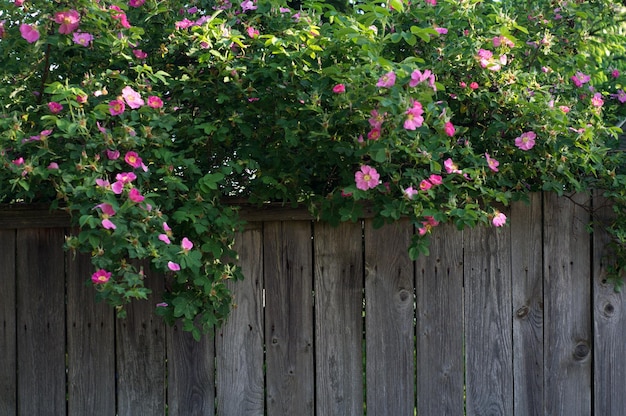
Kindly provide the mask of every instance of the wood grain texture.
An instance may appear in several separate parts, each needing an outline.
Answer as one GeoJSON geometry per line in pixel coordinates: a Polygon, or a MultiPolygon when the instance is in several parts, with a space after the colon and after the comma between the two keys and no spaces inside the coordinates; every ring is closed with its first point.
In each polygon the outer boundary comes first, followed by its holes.
{"type": "Polygon", "coordinates": [[[591,314],[589,304],[591,298],[590,237],[585,228],[589,220],[589,215],[585,209],[577,205],[585,203],[589,197],[581,193],[572,197],[573,201],[563,197],[559,198],[551,193],[545,193],[544,198],[544,259],[545,357],[544,377],[546,404],[545,414],[555,415],[580,416],[591,414],[591,383],[592,355],[591,314]]]}
{"type": "Polygon", "coordinates": [[[316,378],[317,414],[329,416],[357,415],[363,413],[363,358],[362,354],[363,330],[363,269],[362,236],[361,222],[356,223],[344,223],[337,227],[332,227],[328,224],[316,223],[314,236],[316,337],[316,378]]]}
{"type": "Polygon", "coordinates": [[[544,378],[543,297],[542,228],[542,194],[532,194],[528,205],[522,202],[513,203],[510,216],[513,318],[513,357],[514,379],[514,404],[515,414],[534,416],[543,415],[545,401],[543,383],[544,378]]]}
{"type": "Polygon", "coordinates": [[[166,339],[165,329],[163,320],[154,314],[155,305],[161,301],[161,294],[163,290],[163,277],[149,272],[146,266],[146,279],[145,283],[153,292],[146,300],[133,302],[127,308],[127,318],[116,320],[116,343],[118,388],[117,392],[118,402],[118,416],[153,415],[164,415],[166,399],[165,393],[166,353],[165,349],[166,339]]]}
{"type": "Polygon", "coordinates": [[[593,202],[595,215],[594,220],[593,248],[593,309],[594,343],[593,347],[594,371],[593,380],[594,392],[593,396],[595,415],[613,415],[624,414],[626,407],[626,394],[624,394],[624,381],[626,377],[626,322],[626,296],[623,290],[618,293],[612,284],[606,282],[607,268],[611,261],[611,253],[606,246],[610,239],[609,234],[602,230],[602,226],[609,224],[615,215],[611,208],[610,202],[602,197],[600,192],[595,192],[593,202]]]}
{"type": "Polygon", "coordinates": [[[78,255],[68,252],[66,256],[67,260],[67,330],[68,376],[68,410],[70,415],[115,415],[115,332],[114,311],[108,304],[95,302],[95,290],[86,284],[94,270],[88,255],[78,255]]]}
{"type": "Polygon", "coordinates": [[[183,331],[181,324],[177,323],[173,326],[167,328],[167,357],[168,379],[167,385],[168,405],[168,416],[184,416],[188,415],[211,416],[215,415],[215,357],[214,338],[213,334],[204,334],[199,341],[195,340],[190,332],[183,331]]]}
{"type": "Polygon", "coordinates": [[[313,294],[311,224],[308,220],[294,222],[269,222],[264,225],[265,308],[267,400],[267,413],[273,416],[306,416],[313,415],[314,410],[313,323],[313,294]]]}
{"type": "Polygon", "coordinates": [[[504,227],[499,229],[489,225],[482,225],[464,231],[465,318],[466,356],[466,402],[468,415],[513,415],[513,405],[512,325],[510,228],[504,227]]]}
{"type": "Polygon", "coordinates": [[[17,359],[16,342],[17,338],[16,325],[16,257],[16,234],[15,230],[0,230],[0,415],[15,415],[17,411],[17,388],[16,365],[17,359]]]}
{"type": "Polygon", "coordinates": [[[246,278],[242,281],[228,283],[233,294],[235,306],[223,327],[219,331],[216,341],[217,359],[217,391],[218,415],[223,416],[263,416],[265,403],[264,384],[264,361],[263,288],[263,227],[261,223],[253,223],[235,237],[235,249],[239,255],[238,264],[246,278]]]}
{"type": "Polygon", "coordinates": [[[66,414],[65,333],[65,278],[63,245],[64,237],[63,229],[23,229],[17,231],[17,330],[18,415],[22,416],[57,416],[66,414]]]}
{"type": "Polygon", "coordinates": [[[366,277],[365,286],[366,308],[366,399],[368,416],[403,416],[413,415],[415,406],[414,393],[414,311],[414,265],[408,257],[408,248],[414,227],[405,219],[374,231],[371,220],[366,220],[364,228],[366,277]]]}
{"type": "Polygon", "coordinates": [[[464,317],[463,302],[463,232],[450,224],[438,226],[431,233],[430,256],[420,256],[416,261],[416,285],[417,383],[417,407],[419,415],[462,415],[464,411],[464,367],[463,344],[464,317]]]}

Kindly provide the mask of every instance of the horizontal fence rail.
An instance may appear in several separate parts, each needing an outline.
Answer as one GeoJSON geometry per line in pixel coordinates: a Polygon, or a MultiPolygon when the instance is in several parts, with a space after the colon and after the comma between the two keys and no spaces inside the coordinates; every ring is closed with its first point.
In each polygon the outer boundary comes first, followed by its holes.
{"type": "MultiPolygon", "coordinates": [[[[334,227],[308,219],[302,212],[250,213],[248,227],[237,236],[236,245],[246,280],[232,283],[236,306],[223,328],[197,342],[178,326],[167,327],[153,312],[163,287],[162,277],[146,274],[154,293],[148,301],[131,304],[126,320],[118,320],[108,306],[94,302],[94,291],[86,283],[92,272],[88,257],[62,251],[69,224],[55,213],[48,224],[30,208],[20,208],[29,219],[0,211],[0,415],[113,415],[326,416],[337,415],[434,416],[447,415],[515,415],[620,416],[626,414],[626,314],[623,295],[604,282],[603,248],[607,237],[600,232],[588,233],[589,213],[580,205],[590,199],[583,194],[568,198],[547,194],[532,194],[530,204],[516,203],[506,212],[510,222],[505,228],[483,227],[459,231],[446,224],[433,229],[429,256],[411,262],[406,251],[415,229],[405,220],[375,230],[370,219],[334,227]]],[[[609,218],[610,208],[596,210],[609,218]]]]}

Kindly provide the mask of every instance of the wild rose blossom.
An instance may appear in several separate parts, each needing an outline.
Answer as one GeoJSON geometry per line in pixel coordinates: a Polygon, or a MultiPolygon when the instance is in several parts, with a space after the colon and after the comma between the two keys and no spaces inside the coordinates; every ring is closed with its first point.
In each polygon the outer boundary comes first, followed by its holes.
{"type": "Polygon", "coordinates": [[[128,5],[131,7],[137,8],[142,6],[145,2],[145,0],[129,0],[129,1],[128,5]]]}
{"type": "Polygon", "coordinates": [[[413,199],[413,197],[420,192],[411,186],[409,187],[408,187],[403,190],[403,194],[409,199],[413,199]]]}
{"type": "Polygon", "coordinates": [[[116,212],[112,205],[108,203],[103,203],[96,205],[96,208],[99,208],[104,215],[108,216],[113,216],[117,213],[116,212]]]}
{"type": "Polygon", "coordinates": [[[73,35],[73,42],[77,44],[82,46],[87,47],[91,44],[94,38],[92,34],[80,32],[74,32],[73,35]]]}
{"type": "Polygon", "coordinates": [[[345,91],[345,85],[343,84],[338,84],[333,87],[333,93],[338,94],[344,93],[345,91]]]}
{"type": "Polygon", "coordinates": [[[378,87],[384,88],[388,88],[392,87],[395,83],[396,79],[396,74],[392,71],[387,73],[380,77],[376,85],[378,87]]]}
{"type": "Polygon", "coordinates": [[[591,100],[592,105],[596,107],[602,107],[604,103],[604,101],[601,93],[595,93],[591,100]]]}
{"type": "Polygon", "coordinates": [[[144,201],[145,197],[141,195],[140,191],[136,188],[132,188],[129,192],[129,194],[128,196],[131,201],[137,203],[144,201]]]}
{"type": "Polygon", "coordinates": [[[535,144],[536,135],[533,131],[529,131],[524,133],[515,139],[515,144],[519,149],[527,151],[533,148],[535,144]]]}
{"type": "Polygon", "coordinates": [[[489,153],[485,153],[485,157],[487,161],[488,165],[488,166],[492,171],[497,172],[499,171],[498,166],[499,166],[499,162],[495,159],[490,157],[489,153]]]}
{"type": "Polygon", "coordinates": [[[430,70],[426,70],[422,73],[420,70],[416,69],[411,74],[411,79],[409,82],[409,87],[414,87],[423,82],[427,81],[429,86],[436,92],[435,80],[435,76],[430,70]]]}
{"type": "Polygon", "coordinates": [[[455,164],[451,158],[449,158],[444,161],[444,167],[447,173],[450,174],[454,173],[461,174],[462,174],[462,170],[459,170],[457,165],[455,164]]]}
{"type": "Polygon", "coordinates": [[[367,135],[369,141],[370,140],[377,140],[380,138],[381,134],[381,130],[379,127],[375,127],[370,130],[367,135]]]}
{"type": "Polygon", "coordinates": [[[376,169],[371,167],[367,165],[362,165],[360,170],[355,173],[355,177],[356,187],[361,190],[366,190],[375,188],[380,182],[380,177],[376,169]]]}
{"type": "Polygon", "coordinates": [[[430,216],[426,216],[424,221],[422,221],[422,225],[423,226],[418,229],[418,233],[421,237],[422,236],[429,232],[432,228],[438,225],[439,225],[439,223],[434,217],[430,216]]]}
{"type": "Polygon", "coordinates": [[[110,280],[111,276],[111,272],[109,272],[104,269],[99,269],[99,270],[92,274],[91,279],[94,284],[102,284],[106,283],[110,280]]]}
{"type": "Polygon", "coordinates": [[[137,109],[144,105],[144,101],[141,97],[139,93],[133,90],[130,86],[127,86],[122,89],[122,97],[131,109],[137,109]]]}
{"type": "Polygon", "coordinates": [[[120,154],[119,150],[115,150],[107,149],[106,152],[107,158],[110,160],[117,160],[120,156],[120,154]]]}
{"type": "Polygon", "coordinates": [[[181,248],[186,252],[190,251],[193,247],[193,243],[186,237],[184,237],[181,242],[181,248]]]}
{"type": "Polygon", "coordinates": [[[125,110],[125,105],[123,101],[121,100],[117,100],[117,99],[109,102],[109,111],[112,116],[115,116],[123,114],[125,110]]]}
{"type": "Polygon", "coordinates": [[[454,136],[456,131],[454,125],[449,121],[445,123],[444,128],[445,133],[450,137],[452,137],[454,136]]]}
{"type": "Polygon", "coordinates": [[[59,24],[60,24],[59,31],[60,34],[69,34],[75,31],[79,27],[80,21],[80,14],[74,9],[55,13],[54,17],[54,21],[59,24]]]}
{"type": "Polygon", "coordinates": [[[125,162],[134,168],[138,168],[142,166],[142,160],[137,153],[133,151],[128,151],[130,152],[127,152],[124,158],[125,162]]]}
{"type": "Polygon", "coordinates": [[[174,271],[179,271],[181,268],[179,264],[171,261],[168,261],[167,266],[169,270],[174,271]]]}
{"type": "Polygon", "coordinates": [[[506,223],[506,219],[507,219],[506,215],[500,212],[496,212],[492,219],[492,224],[496,227],[501,227],[505,225],[506,223]]]}
{"type": "Polygon", "coordinates": [[[128,20],[127,21],[127,16],[118,6],[114,5],[113,5],[109,8],[115,12],[112,15],[113,19],[118,20],[120,24],[123,28],[130,28],[131,26],[128,20]]]}
{"type": "Polygon", "coordinates": [[[63,107],[60,103],[56,102],[49,102],[47,105],[49,109],[52,114],[56,114],[60,113],[63,109],[63,107]]]}
{"type": "Polygon", "coordinates": [[[424,113],[423,108],[421,103],[417,101],[414,101],[412,106],[406,112],[406,118],[403,125],[405,129],[410,130],[415,130],[423,125],[424,119],[422,115],[424,113]]]}
{"type": "Polygon", "coordinates": [[[257,7],[252,0],[246,0],[241,3],[241,8],[243,12],[255,10],[257,9],[257,7]]]}
{"type": "Polygon", "coordinates": [[[149,96],[147,100],[147,105],[152,108],[158,109],[163,107],[163,103],[162,99],[156,96],[149,96]]]}
{"type": "Polygon", "coordinates": [[[134,56],[138,59],[140,59],[142,60],[147,58],[148,54],[142,50],[140,49],[133,49],[132,51],[134,56]]]}
{"type": "Polygon", "coordinates": [[[578,71],[577,73],[570,78],[576,87],[580,88],[581,87],[586,83],[590,81],[590,76],[578,71]]]}
{"type": "Polygon", "coordinates": [[[443,182],[443,178],[439,175],[435,174],[431,174],[428,179],[429,182],[436,186],[441,185],[443,182]]]}

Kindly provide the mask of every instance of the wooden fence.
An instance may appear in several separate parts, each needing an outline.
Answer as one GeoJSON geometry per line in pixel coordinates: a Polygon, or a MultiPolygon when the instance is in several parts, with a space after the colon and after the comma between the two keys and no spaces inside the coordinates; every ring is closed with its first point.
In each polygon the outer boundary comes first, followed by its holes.
{"type": "MultiPolygon", "coordinates": [[[[152,313],[158,298],[132,305],[126,320],[116,320],[110,307],[93,302],[93,290],[84,284],[92,272],[87,257],[73,258],[61,248],[66,231],[61,220],[36,214],[24,220],[12,210],[0,216],[0,415],[110,415],[131,416],[173,415],[368,416],[516,415],[619,416],[626,414],[626,310],[623,296],[603,281],[602,249],[606,236],[587,233],[588,212],[567,198],[535,194],[530,205],[516,204],[507,213],[511,222],[506,228],[481,227],[460,232],[448,226],[437,227],[432,236],[431,255],[411,262],[406,247],[414,231],[405,221],[374,231],[370,219],[333,228],[289,213],[281,217],[257,213],[237,241],[246,280],[233,285],[237,306],[224,328],[197,343],[178,327],[167,327],[152,313]]],[[[158,294],[163,283],[155,278],[150,284],[158,294]]]]}

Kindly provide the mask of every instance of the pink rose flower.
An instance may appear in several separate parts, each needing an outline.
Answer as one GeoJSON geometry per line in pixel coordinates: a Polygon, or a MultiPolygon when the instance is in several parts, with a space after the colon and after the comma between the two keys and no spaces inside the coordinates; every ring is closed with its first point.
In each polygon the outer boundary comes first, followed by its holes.
{"type": "Polygon", "coordinates": [[[109,281],[111,277],[111,273],[103,269],[99,269],[99,270],[92,274],[91,279],[94,284],[103,284],[108,282],[109,281]]]}
{"type": "Polygon", "coordinates": [[[379,184],[380,180],[380,176],[375,169],[367,165],[362,165],[360,170],[355,173],[355,180],[357,188],[361,190],[366,190],[374,188],[379,184]]]}
{"type": "Polygon", "coordinates": [[[40,35],[38,31],[34,26],[26,24],[21,24],[20,27],[20,31],[22,38],[24,38],[27,42],[32,43],[36,42],[39,39],[40,35]]]}
{"type": "Polygon", "coordinates": [[[149,96],[147,100],[147,104],[149,107],[157,109],[158,108],[162,108],[163,106],[163,102],[160,97],[154,96],[149,96]]]}
{"type": "Polygon", "coordinates": [[[343,84],[338,84],[333,87],[333,92],[336,94],[340,94],[345,92],[345,85],[343,84]]]}
{"type": "Polygon", "coordinates": [[[67,11],[59,12],[55,13],[54,20],[56,23],[60,24],[59,33],[64,34],[69,34],[75,31],[79,26],[80,21],[80,17],[79,13],[75,10],[69,10],[67,11]]]}

